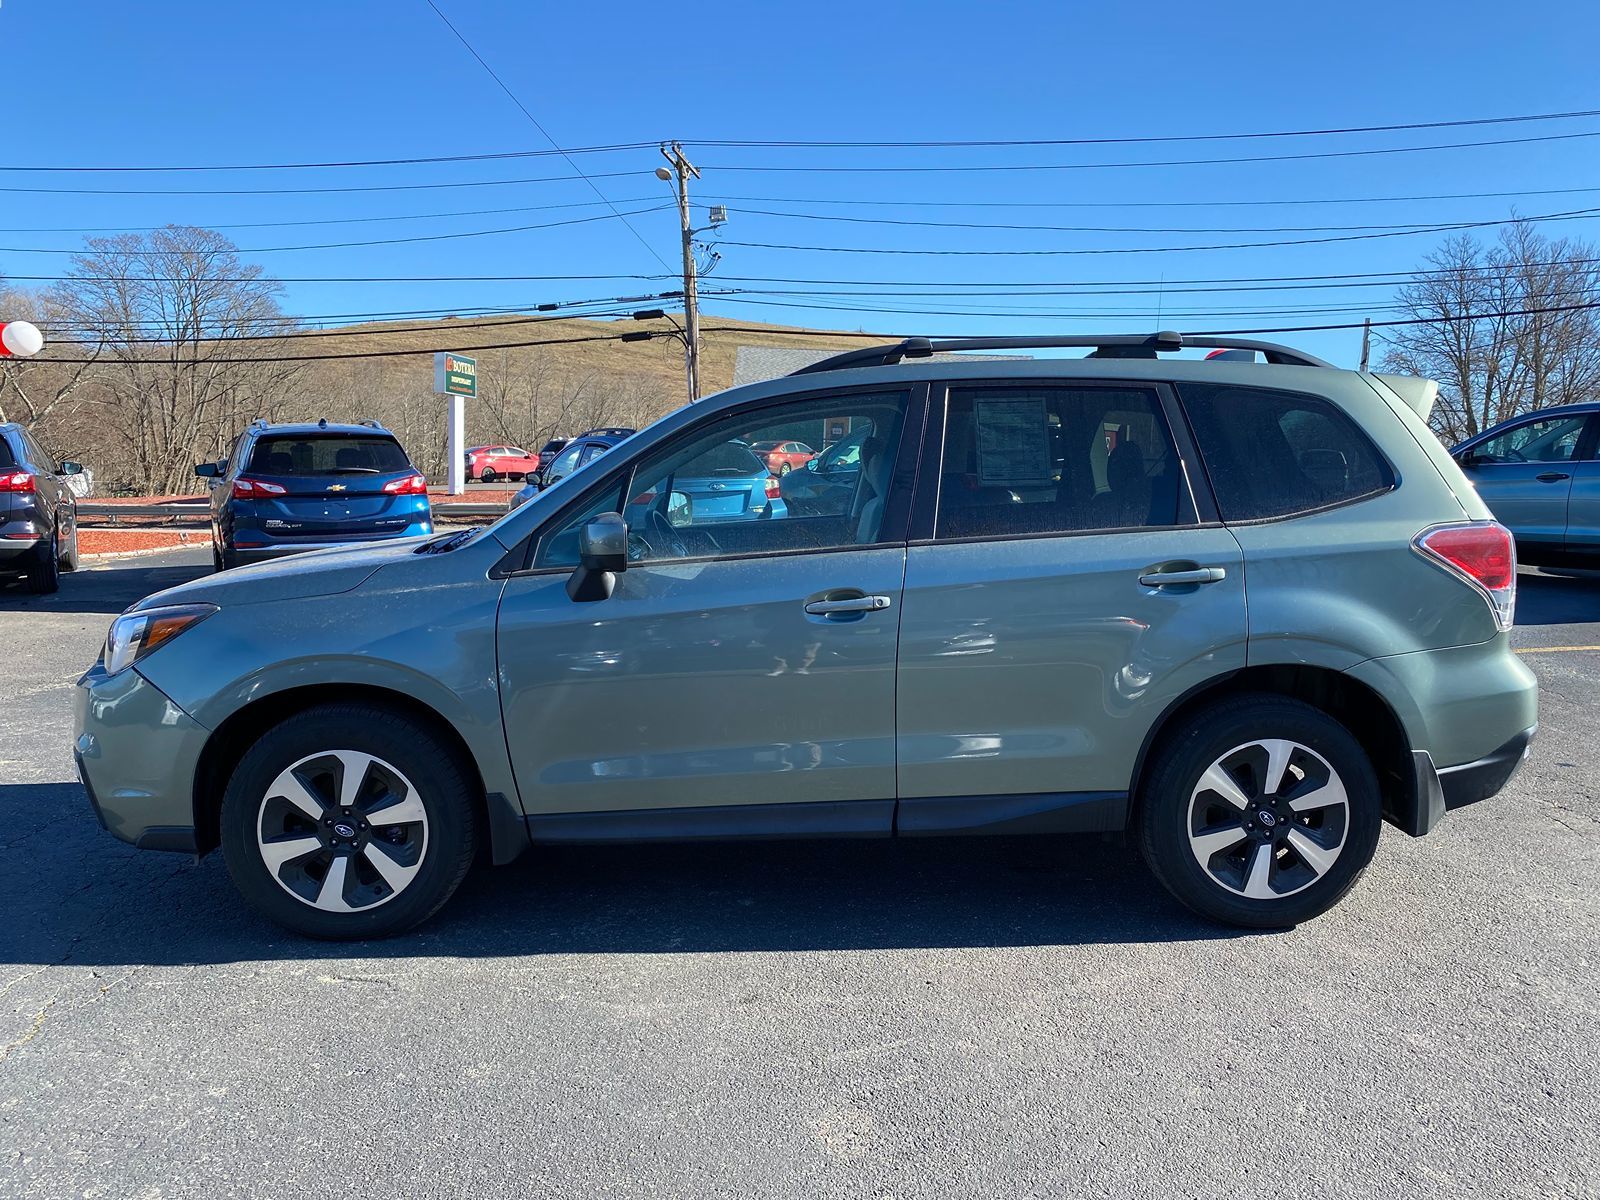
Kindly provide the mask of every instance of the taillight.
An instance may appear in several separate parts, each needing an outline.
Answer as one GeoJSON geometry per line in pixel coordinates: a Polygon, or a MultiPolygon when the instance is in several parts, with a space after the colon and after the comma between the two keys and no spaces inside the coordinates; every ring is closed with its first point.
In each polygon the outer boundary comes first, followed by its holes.
{"type": "Polygon", "coordinates": [[[425,495],[427,491],[426,478],[418,473],[385,483],[383,490],[387,493],[398,495],[425,495]]]}
{"type": "Polygon", "coordinates": [[[233,482],[231,494],[233,498],[254,498],[262,496],[274,496],[287,494],[287,487],[260,480],[256,480],[240,477],[233,482]]]}
{"type": "Polygon", "coordinates": [[[765,480],[765,494],[768,499],[775,499],[780,497],[780,486],[778,477],[768,475],[765,480]]]}
{"type": "Polygon", "coordinates": [[[1516,560],[1514,540],[1509,530],[1494,520],[1437,526],[1424,531],[1413,540],[1413,547],[1420,553],[1473,586],[1484,596],[1494,614],[1497,626],[1503,633],[1513,626],[1516,588],[1516,560]]]}
{"type": "Polygon", "coordinates": [[[0,474],[0,492],[11,493],[32,493],[36,490],[34,476],[28,472],[17,472],[13,473],[0,474]]]}

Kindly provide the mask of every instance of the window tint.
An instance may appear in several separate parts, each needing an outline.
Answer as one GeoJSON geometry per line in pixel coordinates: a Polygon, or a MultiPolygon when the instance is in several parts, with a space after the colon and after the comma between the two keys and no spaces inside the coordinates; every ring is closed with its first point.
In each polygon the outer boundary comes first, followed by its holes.
{"type": "Polygon", "coordinates": [[[1393,486],[1393,475],[1371,442],[1339,408],[1318,397],[1262,389],[1186,383],[1180,389],[1224,521],[1244,521],[1300,513],[1377,494],[1393,486]]]}
{"type": "Polygon", "coordinates": [[[6,436],[0,434],[0,471],[17,466],[17,460],[6,436]]]}
{"type": "Polygon", "coordinates": [[[1569,462],[1575,456],[1587,419],[1585,414],[1532,420],[1509,429],[1481,443],[1472,450],[1472,457],[1478,461],[1498,464],[1532,462],[1569,462]]]}
{"type": "Polygon", "coordinates": [[[251,455],[250,471],[273,475],[302,475],[348,473],[386,474],[409,470],[409,460],[397,441],[391,438],[337,435],[265,436],[257,441],[251,455]]]}
{"type": "Polygon", "coordinates": [[[636,562],[827,549],[876,543],[882,531],[891,475],[903,428],[907,397],[903,392],[806,399],[702,423],[670,439],[630,471],[626,504],[618,508],[622,484],[610,485],[541,541],[535,566],[576,566],[578,529],[596,514],[621,511],[629,525],[629,555],[636,562]],[[750,447],[762,441],[783,442],[786,431],[803,428],[821,437],[826,425],[853,443],[851,461],[827,472],[800,467],[779,478],[750,447]]]}
{"type": "Polygon", "coordinates": [[[547,469],[549,481],[553,482],[571,473],[576,467],[579,455],[585,447],[582,443],[569,447],[553,460],[547,469]]]}
{"type": "Polygon", "coordinates": [[[1027,387],[1023,388],[955,388],[950,391],[936,529],[939,538],[984,537],[1173,525],[1193,522],[1171,439],[1155,392],[1149,388],[1027,387]]]}

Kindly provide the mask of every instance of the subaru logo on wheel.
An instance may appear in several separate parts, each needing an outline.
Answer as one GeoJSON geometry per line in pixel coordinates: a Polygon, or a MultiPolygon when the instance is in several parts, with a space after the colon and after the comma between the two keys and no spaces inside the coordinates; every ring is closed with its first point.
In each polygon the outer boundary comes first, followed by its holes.
{"type": "Polygon", "coordinates": [[[1260,814],[1260,820],[1263,825],[1269,828],[1275,826],[1277,822],[1277,818],[1275,814],[1269,810],[1263,810],[1260,814]]]}
{"type": "Polygon", "coordinates": [[[356,831],[352,825],[345,823],[338,823],[333,826],[334,833],[341,838],[354,838],[356,831]]]}

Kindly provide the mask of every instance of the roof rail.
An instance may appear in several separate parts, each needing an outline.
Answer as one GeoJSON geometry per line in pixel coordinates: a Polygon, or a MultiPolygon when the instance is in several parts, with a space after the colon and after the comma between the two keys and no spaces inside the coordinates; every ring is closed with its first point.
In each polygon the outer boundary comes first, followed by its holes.
{"type": "Polygon", "coordinates": [[[378,421],[374,419],[365,419],[358,422],[359,425],[377,430],[388,432],[387,428],[378,421]]]}
{"type": "Polygon", "coordinates": [[[621,437],[631,436],[637,431],[627,427],[601,427],[584,431],[571,440],[587,437],[606,437],[610,436],[621,437]]]}
{"type": "Polygon", "coordinates": [[[927,358],[934,354],[963,351],[1082,347],[1093,348],[1089,358],[1157,358],[1157,354],[1189,348],[1252,350],[1260,352],[1269,364],[1310,366],[1329,368],[1333,365],[1306,353],[1277,343],[1248,339],[1162,331],[1153,334],[1004,336],[997,337],[934,339],[913,336],[897,344],[868,347],[836,355],[792,372],[798,375],[877,365],[895,365],[908,358],[927,358]]]}
{"type": "Polygon", "coordinates": [[[257,417],[252,420],[247,428],[251,431],[256,431],[264,429],[268,427],[268,422],[265,418],[257,417]]]}

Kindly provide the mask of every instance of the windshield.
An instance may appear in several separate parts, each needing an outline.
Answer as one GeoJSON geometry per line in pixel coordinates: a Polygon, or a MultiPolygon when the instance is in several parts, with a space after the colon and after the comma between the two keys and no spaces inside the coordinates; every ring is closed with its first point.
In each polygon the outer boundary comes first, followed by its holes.
{"type": "Polygon", "coordinates": [[[262,437],[254,446],[249,467],[249,471],[272,475],[304,475],[354,473],[385,474],[402,472],[410,469],[409,460],[398,442],[389,437],[331,434],[262,437]]]}

